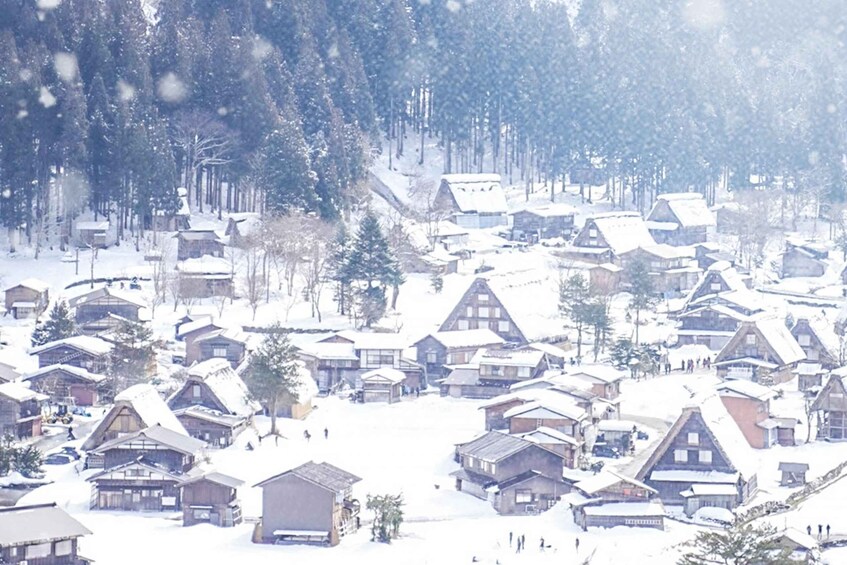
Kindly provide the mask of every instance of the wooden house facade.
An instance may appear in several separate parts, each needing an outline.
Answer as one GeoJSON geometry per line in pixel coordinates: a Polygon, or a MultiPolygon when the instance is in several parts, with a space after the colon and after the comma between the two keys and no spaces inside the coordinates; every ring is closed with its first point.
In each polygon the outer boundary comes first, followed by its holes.
{"type": "Polygon", "coordinates": [[[727,411],[736,423],[750,446],[756,449],[769,448],[777,444],[794,445],[794,424],[784,431],[782,437],[789,441],[780,441],[780,428],[784,425],[781,419],[772,418],[770,408],[770,401],[777,395],[770,389],[752,382],[741,380],[734,380],[720,384],[717,388],[718,393],[727,411]]]}
{"type": "Polygon", "coordinates": [[[781,278],[797,277],[820,277],[826,272],[827,266],[828,250],[821,245],[791,238],[785,240],[785,249],[782,255],[781,278]]]}
{"type": "Polygon", "coordinates": [[[462,468],[450,474],[456,479],[456,489],[490,502],[499,514],[534,514],[545,511],[554,505],[569,489],[562,480],[563,459],[561,455],[528,440],[510,435],[491,431],[470,442],[458,446],[456,451],[462,468]]]}
{"type": "Polygon", "coordinates": [[[233,267],[231,263],[222,258],[205,256],[200,258],[189,258],[179,263],[176,268],[179,273],[178,278],[179,292],[180,298],[234,297],[233,267]]]}
{"type": "Polygon", "coordinates": [[[34,278],[29,278],[12,287],[6,289],[5,294],[5,304],[6,314],[11,313],[15,319],[36,318],[46,309],[49,302],[49,284],[34,278]]]}
{"type": "Polygon", "coordinates": [[[77,221],[73,224],[76,235],[75,243],[78,247],[99,249],[100,248],[106,248],[114,242],[113,232],[111,234],[111,224],[109,220],[104,220],[100,221],[77,221]]]}
{"type": "Polygon", "coordinates": [[[399,370],[388,367],[374,369],[361,375],[360,380],[361,384],[362,398],[365,403],[374,402],[383,402],[392,403],[400,400],[403,392],[402,388],[406,380],[406,375],[399,370]]]}
{"type": "Polygon", "coordinates": [[[39,368],[57,365],[68,365],[80,368],[96,374],[101,374],[107,370],[109,363],[109,359],[113,346],[109,342],[93,336],[74,336],[69,338],[53,341],[31,349],[29,353],[38,357],[39,368]]]}
{"type": "Polygon", "coordinates": [[[46,504],[13,506],[6,508],[0,508],[0,563],[15,565],[89,565],[94,562],[80,555],[79,540],[92,532],[54,503],[46,504]]]}
{"type": "Polygon", "coordinates": [[[186,348],[185,363],[190,366],[195,363],[201,363],[213,359],[224,359],[230,364],[232,368],[236,368],[245,361],[247,353],[247,335],[239,328],[227,328],[225,329],[217,329],[185,337],[186,348]]]}
{"type": "Polygon", "coordinates": [[[173,410],[174,414],[189,436],[205,441],[209,447],[227,447],[233,443],[234,439],[248,427],[251,420],[238,416],[227,415],[219,411],[196,405],[173,410]]]}
{"type": "Polygon", "coordinates": [[[655,292],[662,294],[665,298],[672,298],[680,296],[694,287],[698,280],[702,271],[693,260],[694,254],[692,248],[676,247],[666,244],[657,244],[652,246],[636,248],[621,255],[620,260],[623,275],[622,282],[623,288],[628,288],[629,282],[626,275],[631,265],[638,261],[646,265],[655,292]]]}
{"type": "Polygon", "coordinates": [[[597,474],[574,483],[572,494],[568,495],[575,523],[585,531],[590,527],[599,527],[608,528],[620,526],[663,529],[665,511],[656,490],[640,481],[609,470],[604,470],[597,474]]]}
{"type": "Polygon", "coordinates": [[[262,488],[262,514],[259,539],[264,543],[306,543],[335,546],[346,535],[356,531],[360,523],[360,502],[353,498],[352,487],[362,479],[328,463],[308,462],[300,466],[269,478],[254,486],[262,488]]]}
{"type": "Polygon", "coordinates": [[[781,383],[791,379],[798,363],[805,359],[805,354],[782,320],[775,318],[759,318],[753,320],[742,322],[737,331],[717,355],[713,364],[719,377],[731,379],[742,379],[765,384],[781,383]]]}
{"type": "Polygon", "coordinates": [[[722,349],[735,333],[742,322],[749,321],[749,317],[730,307],[722,304],[709,304],[698,307],[694,307],[679,315],[680,327],[677,331],[678,345],[701,344],[716,352],[722,349]]]}
{"type": "Polygon", "coordinates": [[[178,232],[176,236],[178,243],[177,257],[180,262],[191,258],[199,258],[205,256],[220,257],[224,257],[224,244],[213,230],[187,230],[178,232]]]}
{"type": "Polygon", "coordinates": [[[708,237],[708,232],[716,226],[716,220],[702,195],[698,193],[672,193],[658,195],[656,202],[647,217],[648,224],[651,228],[651,233],[657,242],[678,246],[684,246],[706,241],[708,237]]]}
{"type": "Polygon", "coordinates": [[[141,512],[146,511],[151,512],[178,511],[181,507],[179,483],[185,478],[182,473],[170,471],[165,467],[148,462],[141,458],[96,473],[86,480],[93,484],[89,509],[130,511],[141,512]]]}
{"type": "Polygon", "coordinates": [[[548,367],[544,352],[533,349],[482,349],[472,358],[471,364],[479,367],[479,382],[481,386],[497,387],[507,389],[510,385],[539,377],[548,367]]]}
{"type": "Polygon", "coordinates": [[[804,352],[807,361],[815,363],[820,363],[824,369],[836,369],[840,364],[835,355],[822,340],[819,333],[809,319],[805,318],[798,318],[791,329],[791,333],[804,352]]]}
{"type": "Polygon", "coordinates": [[[0,385],[0,437],[10,435],[17,439],[42,436],[42,414],[41,405],[48,397],[38,393],[19,383],[9,382],[0,385]]]}
{"type": "Polygon", "coordinates": [[[425,368],[428,376],[434,378],[445,376],[448,371],[445,366],[466,364],[470,362],[473,357],[480,348],[495,348],[501,346],[505,343],[504,339],[489,329],[484,328],[473,330],[436,332],[429,335],[415,343],[417,362],[425,368]]]}
{"type": "Polygon", "coordinates": [[[511,213],[512,221],[512,240],[518,239],[529,241],[537,241],[541,239],[560,238],[568,240],[574,228],[575,209],[568,205],[551,203],[540,207],[523,209],[511,213]]]}
{"type": "Polygon", "coordinates": [[[106,379],[105,375],[93,373],[78,367],[60,364],[46,366],[24,376],[23,381],[28,383],[32,389],[48,396],[53,403],[64,402],[71,397],[77,406],[93,406],[99,403],[99,389],[106,379]]]}
{"type": "Polygon", "coordinates": [[[193,477],[179,483],[183,513],[183,526],[189,526],[206,523],[219,527],[232,527],[239,524],[243,521],[241,503],[237,496],[237,489],[243,484],[242,480],[217,472],[211,472],[193,477]]]}
{"type": "Polygon", "coordinates": [[[565,254],[570,258],[596,263],[613,263],[617,264],[621,255],[639,247],[650,247],[656,244],[643,219],[637,212],[611,212],[587,218],[585,223],[576,236],[571,246],[566,249],[565,254]]]}
{"type": "Polygon", "coordinates": [[[831,441],[842,441],[847,440],[847,393],[842,377],[832,373],[824,386],[820,391],[810,407],[816,415],[817,425],[817,439],[831,441]]]}
{"type": "Polygon", "coordinates": [[[478,278],[473,281],[468,289],[440,327],[438,332],[457,331],[488,328],[507,342],[522,344],[528,343],[526,336],[510,314],[506,307],[497,296],[486,279],[478,278]]]}
{"type": "Polygon", "coordinates": [[[103,286],[69,300],[69,306],[74,309],[74,316],[77,324],[83,332],[90,333],[111,329],[118,325],[120,319],[136,322],[140,321],[139,311],[147,305],[138,291],[116,289],[109,286],[103,286]]]}

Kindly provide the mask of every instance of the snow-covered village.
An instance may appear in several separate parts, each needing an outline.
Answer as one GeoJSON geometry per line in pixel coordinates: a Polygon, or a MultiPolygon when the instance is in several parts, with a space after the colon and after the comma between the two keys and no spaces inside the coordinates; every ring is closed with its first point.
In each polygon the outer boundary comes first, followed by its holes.
{"type": "Polygon", "coordinates": [[[766,565],[847,563],[847,372],[847,14],[836,0],[812,7],[793,0],[474,0],[30,0],[0,2],[0,526],[0,565],[272,564],[766,565]]]}

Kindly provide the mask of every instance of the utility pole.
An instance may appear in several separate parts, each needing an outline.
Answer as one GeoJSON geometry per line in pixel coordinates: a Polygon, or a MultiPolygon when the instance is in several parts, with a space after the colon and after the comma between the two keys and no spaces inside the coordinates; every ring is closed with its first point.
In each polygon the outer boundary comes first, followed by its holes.
{"type": "Polygon", "coordinates": [[[94,285],[94,271],[95,253],[96,253],[94,244],[92,242],[89,246],[91,251],[90,268],[90,288],[93,289],[94,285]]]}
{"type": "Polygon", "coordinates": [[[75,254],[75,276],[79,276],[79,247],[76,247],[75,254]]]}

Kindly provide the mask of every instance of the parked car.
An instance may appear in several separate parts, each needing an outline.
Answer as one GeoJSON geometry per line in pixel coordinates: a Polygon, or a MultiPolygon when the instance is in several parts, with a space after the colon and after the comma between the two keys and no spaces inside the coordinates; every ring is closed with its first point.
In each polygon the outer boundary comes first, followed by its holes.
{"type": "Polygon", "coordinates": [[[620,458],[621,456],[620,450],[618,448],[605,444],[595,444],[592,451],[592,454],[597,457],[620,458]]]}
{"type": "Polygon", "coordinates": [[[75,447],[68,446],[64,446],[59,454],[71,456],[74,460],[78,460],[83,456],[79,452],[75,447]]]}
{"type": "Polygon", "coordinates": [[[649,436],[647,433],[640,430],[637,430],[636,435],[638,440],[649,440],[649,436]]]}
{"type": "Polygon", "coordinates": [[[65,453],[52,453],[45,456],[42,462],[45,465],[64,465],[75,462],[75,460],[72,456],[65,453]]]}

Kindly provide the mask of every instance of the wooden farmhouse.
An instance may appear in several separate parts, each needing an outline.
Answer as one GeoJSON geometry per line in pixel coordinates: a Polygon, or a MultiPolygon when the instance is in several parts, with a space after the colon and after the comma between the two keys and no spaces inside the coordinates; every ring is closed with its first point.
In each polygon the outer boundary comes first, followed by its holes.
{"type": "Polygon", "coordinates": [[[565,467],[573,468],[582,450],[583,442],[578,440],[571,436],[551,428],[545,426],[541,426],[531,431],[517,434],[515,436],[537,444],[545,448],[563,456],[563,463],[565,467]]]}
{"type": "Polygon", "coordinates": [[[54,365],[68,365],[84,369],[97,374],[105,372],[109,365],[109,358],[113,348],[112,344],[99,338],[91,336],[74,336],[69,338],[53,341],[31,349],[29,353],[38,357],[39,369],[54,365]]]}
{"type": "Polygon", "coordinates": [[[235,369],[245,361],[247,354],[247,345],[248,339],[247,334],[237,327],[231,327],[223,329],[216,329],[185,337],[186,348],[185,363],[189,365],[215,359],[222,359],[228,362],[235,369]]]}
{"type": "Polygon", "coordinates": [[[785,249],[781,257],[782,263],[781,278],[800,277],[820,277],[826,272],[827,266],[828,251],[825,247],[818,243],[804,241],[796,238],[787,238],[785,242],[785,249]]]}
{"type": "Polygon", "coordinates": [[[237,489],[243,484],[242,480],[217,472],[208,472],[203,474],[189,478],[179,483],[183,513],[183,526],[189,526],[206,523],[219,527],[232,527],[239,524],[243,521],[241,503],[237,496],[237,489]]]}
{"type": "MultiPolygon", "coordinates": [[[[742,295],[749,294],[750,279],[743,276],[727,262],[719,261],[708,267],[694,287],[687,295],[682,308],[683,312],[714,303],[727,303],[727,301],[718,299],[732,295],[742,295]]],[[[737,308],[741,313],[749,316],[753,314],[757,308],[737,308]]],[[[732,307],[735,305],[730,299],[728,306],[732,307]]]]}
{"type": "Polygon", "coordinates": [[[468,363],[480,348],[495,348],[501,346],[505,343],[504,339],[488,328],[482,328],[471,330],[443,331],[430,334],[414,344],[417,354],[417,362],[424,367],[429,378],[438,378],[445,375],[449,371],[446,366],[458,365],[468,363]]]}
{"type": "Polygon", "coordinates": [[[545,353],[534,349],[492,349],[488,348],[479,350],[470,363],[479,367],[479,386],[497,387],[505,389],[515,383],[539,377],[548,368],[545,353]]]}
{"type": "Polygon", "coordinates": [[[742,379],[765,384],[785,382],[793,377],[793,372],[799,362],[805,359],[805,354],[782,320],[774,318],[763,318],[759,317],[751,321],[742,322],[737,331],[718,354],[713,364],[716,368],[719,377],[731,379],[742,379]]]}
{"type": "Polygon", "coordinates": [[[67,399],[72,399],[77,406],[93,406],[99,403],[99,389],[106,379],[105,375],[94,373],[82,368],[71,365],[58,364],[44,367],[23,376],[23,381],[29,384],[32,389],[48,396],[52,403],[67,402],[67,399]]]}
{"type": "Polygon", "coordinates": [[[801,486],[806,484],[806,475],[809,469],[808,463],[780,462],[777,470],[781,473],[780,486],[801,486]]]}
{"type": "Polygon", "coordinates": [[[434,199],[434,206],[438,209],[450,211],[452,222],[463,228],[488,228],[507,225],[508,221],[507,215],[508,209],[504,190],[501,185],[501,176],[496,174],[450,174],[442,176],[441,183],[434,199]]]}
{"type": "Polygon", "coordinates": [[[685,408],[682,413],[639,471],[636,478],[658,491],[659,496],[665,505],[683,505],[691,515],[700,507],[715,506],[730,510],[750,499],[757,490],[756,463],[748,443],[718,397],[713,395],[695,405],[685,408]]]}
{"type": "Polygon", "coordinates": [[[461,468],[451,473],[456,480],[456,489],[490,502],[499,514],[534,514],[545,511],[556,504],[560,496],[569,490],[562,480],[563,456],[529,440],[493,431],[457,447],[461,468]]]}
{"type": "Polygon", "coordinates": [[[483,278],[476,278],[439,328],[439,332],[471,330],[488,328],[507,342],[522,344],[528,343],[528,339],[492,288],[489,282],[483,278]]]}
{"type": "Polygon", "coordinates": [[[29,278],[20,282],[16,285],[5,290],[5,304],[6,314],[11,313],[15,319],[36,318],[46,309],[49,302],[49,284],[38,279],[33,278],[29,278]]]}
{"type": "Polygon", "coordinates": [[[111,225],[107,219],[100,221],[77,221],[74,223],[75,235],[75,242],[78,247],[99,249],[100,248],[106,248],[115,241],[110,229],[111,225]]]}
{"type": "Polygon", "coordinates": [[[0,437],[10,435],[17,439],[40,436],[42,432],[42,414],[41,405],[48,397],[16,382],[0,384],[0,437]]]}
{"type": "Polygon", "coordinates": [[[530,432],[542,426],[550,428],[570,436],[581,442],[583,438],[583,428],[590,423],[590,415],[583,409],[569,402],[566,398],[553,393],[510,409],[504,413],[503,417],[508,425],[509,432],[513,434],[530,432]]]}
{"type": "Polygon", "coordinates": [[[199,258],[207,255],[213,257],[224,257],[224,243],[213,230],[185,230],[177,233],[174,237],[177,239],[178,245],[177,257],[179,261],[184,261],[191,258],[199,258]]]}
{"type": "Polygon", "coordinates": [[[717,392],[727,411],[734,420],[751,447],[758,449],[768,448],[775,445],[794,446],[794,429],[798,420],[791,418],[776,418],[771,415],[770,401],[776,397],[776,393],[767,387],[746,380],[731,380],[718,385],[717,392]]]}
{"type": "MultiPolygon", "coordinates": [[[[323,350],[328,352],[330,356],[337,353],[344,357],[348,355],[350,345],[357,359],[352,370],[340,372],[339,377],[346,378],[351,386],[356,386],[358,377],[369,370],[387,367],[397,369],[406,375],[406,384],[408,388],[426,388],[426,377],[423,367],[414,360],[414,353],[406,351],[408,344],[403,336],[395,333],[361,332],[346,330],[337,333],[311,345],[318,348],[325,348],[324,344],[348,344],[345,348],[339,347],[323,350]]],[[[306,359],[308,368],[310,363],[306,359]]],[[[319,379],[319,388],[321,383],[319,379]]]]}
{"type": "Polygon", "coordinates": [[[596,263],[618,263],[620,255],[641,247],[651,247],[656,244],[643,219],[637,212],[611,212],[603,214],[599,214],[588,218],[576,236],[571,246],[565,249],[565,255],[570,258],[596,263]]]}
{"type": "MultiPolygon", "coordinates": [[[[83,444],[82,448],[87,451],[92,451],[103,444],[119,437],[134,433],[159,424],[163,427],[183,435],[188,435],[185,429],[152,385],[146,384],[137,384],[116,395],[114,400],[114,404],[83,444]]],[[[93,466],[96,460],[89,459],[89,466],[93,466]]]]}
{"type": "Polygon", "coordinates": [[[233,268],[232,264],[223,258],[208,256],[204,256],[200,258],[190,258],[183,261],[176,266],[179,275],[178,280],[180,298],[186,298],[232,297],[234,295],[233,268]]]}
{"type": "Polygon", "coordinates": [[[77,324],[83,332],[93,333],[114,328],[123,319],[135,322],[140,321],[139,311],[147,305],[139,291],[115,288],[108,286],[103,286],[70,299],[68,304],[75,312],[74,316],[77,324]]]}
{"type": "Polygon", "coordinates": [[[817,440],[840,441],[847,440],[847,393],[841,376],[832,373],[824,386],[820,391],[810,408],[816,414],[817,428],[817,440]]]}
{"type": "Polygon", "coordinates": [[[574,228],[575,208],[565,204],[550,203],[543,206],[518,210],[510,214],[512,218],[512,240],[537,241],[541,239],[562,238],[566,240],[569,239],[574,228]]]}
{"type": "Polygon", "coordinates": [[[647,217],[647,224],[654,239],[658,242],[678,246],[692,245],[707,240],[708,232],[716,227],[716,220],[702,195],[698,193],[673,193],[659,195],[653,207],[647,217]]]}
{"type": "Polygon", "coordinates": [[[715,242],[701,242],[693,245],[695,252],[695,258],[700,268],[706,270],[710,268],[713,264],[721,261],[727,263],[732,267],[738,269],[740,266],[738,258],[731,253],[724,251],[719,243],[715,242]]]}
{"type": "Polygon", "coordinates": [[[253,415],[261,410],[261,406],[251,398],[248,390],[242,379],[225,359],[211,359],[192,366],[188,371],[188,377],[184,384],[168,399],[168,406],[172,409],[191,436],[201,439],[214,446],[223,447],[230,445],[238,433],[242,432],[252,421],[253,415]],[[228,418],[220,419],[215,416],[224,416],[242,420],[237,425],[231,426],[228,418]],[[201,407],[207,409],[199,411],[187,411],[183,410],[192,407],[201,407]]]}
{"type": "Polygon", "coordinates": [[[608,401],[617,402],[620,396],[620,388],[622,380],[627,377],[626,372],[607,365],[589,364],[586,364],[568,369],[565,377],[560,377],[557,381],[565,384],[568,380],[575,379],[587,383],[591,385],[591,391],[599,397],[608,401]]]}
{"type": "Polygon", "coordinates": [[[321,341],[301,345],[298,349],[299,356],[316,382],[320,393],[327,393],[334,390],[347,383],[355,382],[355,378],[359,371],[359,358],[352,342],[347,341],[337,342],[325,342],[321,341]]]}
{"type": "Polygon", "coordinates": [[[53,502],[49,504],[24,505],[0,508],[0,563],[42,565],[89,565],[94,562],[79,554],[79,539],[93,533],[53,502]]]}
{"type": "Polygon", "coordinates": [[[205,445],[202,441],[157,425],[129,434],[118,437],[99,446],[91,453],[104,461],[104,470],[93,475],[87,479],[92,485],[91,509],[103,509],[137,511],[156,511],[177,510],[181,509],[179,484],[186,473],[193,468],[205,445]]]}
{"type": "Polygon", "coordinates": [[[640,247],[619,255],[622,269],[622,282],[623,288],[628,288],[630,283],[626,275],[631,265],[637,262],[643,262],[646,266],[655,291],[667,298],[673,298],[681,296],[695,286],[701,274],[701,270],[693,260],[694,252],[691,247],[676,247],[666,244],[658,244],[648,247],[640,247]]]}
{"type": "Polygon", "coordinates": [[[791,330],[791,335],[795,338],[805,354],[806,358],[809,362],[818,363],[825,369],[836,369],[840,364],[834,353],[824,342],[821,338],[821,333],[829,328],[820,328],[820,331],[814,327],[819,324],[811,322],[808,318],[798,318],[791,330]]]}
{"type": "Polygon", "coordinates": [[[335,546],[345,535],[356,532],[360,523],[360,502],[352,497],[352,487],[362,479],[328,463],[310,462],[269,478],[256,485],[262,489],[262,515],[257,538],[264,543],[306,543],[335,546]]]}
{"type": "Polygon", "coordinates": [[[612,263],[603,263],[589,267],[589,285],[593,292],[600,294],[616,294],[620,289],[623,270],[621,267],[612,263]]]}
{"type": "Polygon", "coordinates": [[[699,344],[704,345],[715,352],[723,348],[736,332],[742,323],[750,320],[750,316],[745,315],[733,308],[722,304],[707,304],[699,307],[694,307],[677,316],[682,325],[677,331],[678,342],[680,345],[699,344]]]}
{"type": "Polygon", "coordinates": [[[189,341],[202,334],[217,330],[221,330],[230,327],[209,315],[191,317],[188,319],[183,319],[176,329],[175,333],[177,341],[189,341]]]}
{"type": "Polygon", "coordinates": [[[604,470],[594,476],[580,480],[573,484],[573,491],[565,497],[573,512],[574,522],[585,531],[590,527],[601,527],[608,528],[620,526],[663,529],[665,509],[658,497],[657,491],[642,482],[610,470],[604,470]]]}

